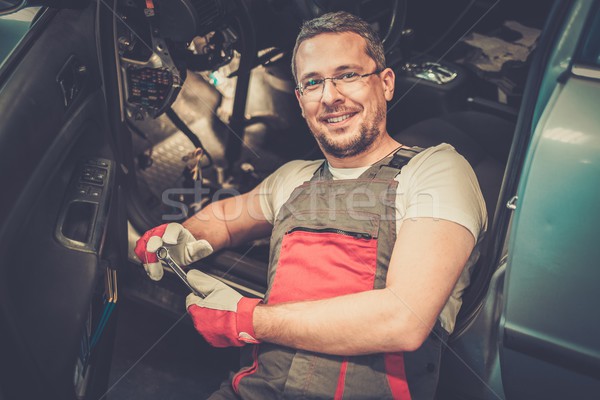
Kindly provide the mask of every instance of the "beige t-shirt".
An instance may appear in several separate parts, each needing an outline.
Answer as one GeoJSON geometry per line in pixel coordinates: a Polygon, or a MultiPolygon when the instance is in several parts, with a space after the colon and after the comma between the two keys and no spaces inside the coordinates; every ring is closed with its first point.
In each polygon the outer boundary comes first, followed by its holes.
{"type": "MultiPolygon", "coordinates": [[[[439,317],[442,327],[450,333],[453,331],[457,314],[462,303],[461,297],[465,287],[469,285],[471,268],[479,256],[479,245],[487,227],[487,216],[485,204],[475,175],[469,163],[448,144],[443,144],[427,149],[415,156],[408,164],[403,167],[400,174],[395,178],[398,182],[396,201],[397,231],[401,228],[403,221],[408,218],[426,217],[453,221],[467,228],[476,239],[477,243],[451,295],[439,317]]],[[[261,209],[266,219],[273,223],[281,207],[289,198],[294,189],[311,178],[323,160],[311,161],[298,160],[286,163],[262,182],[258,187],[261,209]]],[[[350,168],[335,168],[328,166],[334,179],[356,179],[370,167],[350,168]]]]}

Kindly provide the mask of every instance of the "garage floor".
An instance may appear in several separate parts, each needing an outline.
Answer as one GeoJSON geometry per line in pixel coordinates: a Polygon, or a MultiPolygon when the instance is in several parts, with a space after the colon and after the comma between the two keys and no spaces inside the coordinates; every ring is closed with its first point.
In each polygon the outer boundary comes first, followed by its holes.
{"type": "Polygon", "coordinates": [[[216,349],[209,346],[194,329],[187,314],[178,319],[142,305],[124,297],[119,305],[117,332],[109,381],[109,390],[104,399],[111,400],[157,400],[206,399],[228,375],[230,369],[235,368],[238,363],[238,351],[234,349],[216,349]]]}

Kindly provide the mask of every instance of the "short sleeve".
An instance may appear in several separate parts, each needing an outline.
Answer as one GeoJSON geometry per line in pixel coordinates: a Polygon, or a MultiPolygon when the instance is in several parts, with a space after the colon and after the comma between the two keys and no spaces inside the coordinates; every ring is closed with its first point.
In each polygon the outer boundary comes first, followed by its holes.
{"type": "Polygon", "coordinates": [[[414,218],[425,217],[453,221],[467,228],[473,235],[476,241],[487,227],[487,213],[484,200],[476,177],[472,168],[465,158],[456,152],[452,146],[444,144],[427,150],[417,156],[405,167],[400,175],[400,187],[404,187],[403,200],[405,213],[404,218],[414,218]]]}

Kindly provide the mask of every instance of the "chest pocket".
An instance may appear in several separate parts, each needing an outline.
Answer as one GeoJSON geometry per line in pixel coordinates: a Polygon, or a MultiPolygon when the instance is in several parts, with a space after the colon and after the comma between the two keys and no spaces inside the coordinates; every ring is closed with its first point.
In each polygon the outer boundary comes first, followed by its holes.
{"type": "Polygon", "coordinates": [[[346,216],[335,221],[325,221],[321,218],[317,221],[302,221],[301,217],[288,224],[281,245],[280,254],[268,302],[272,304],[286,302],[324,299],[373,289],[377,265],[377,253],[379,216],[372,213],[361,213],[360,218],[350,218],[346,216]]]}

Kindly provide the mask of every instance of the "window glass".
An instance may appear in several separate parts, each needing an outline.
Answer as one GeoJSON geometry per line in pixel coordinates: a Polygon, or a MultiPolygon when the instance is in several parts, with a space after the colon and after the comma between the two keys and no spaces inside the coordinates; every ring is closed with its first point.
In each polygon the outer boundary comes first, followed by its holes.
{"type": "Polygon", "coordinates": [[[25,35],[31,26],[34,19],[40,7],[33,7],[21,10],[15,13],[3,16],[0,16],[0,67],[4,63],[17,45],[25,35]]]}
{"type": "Polygon", "coordinates": [[[597,6],[594,13],[587,30],[579,58],[579,60],[585,64],[600,66],[600,6],[597,6]]]}

